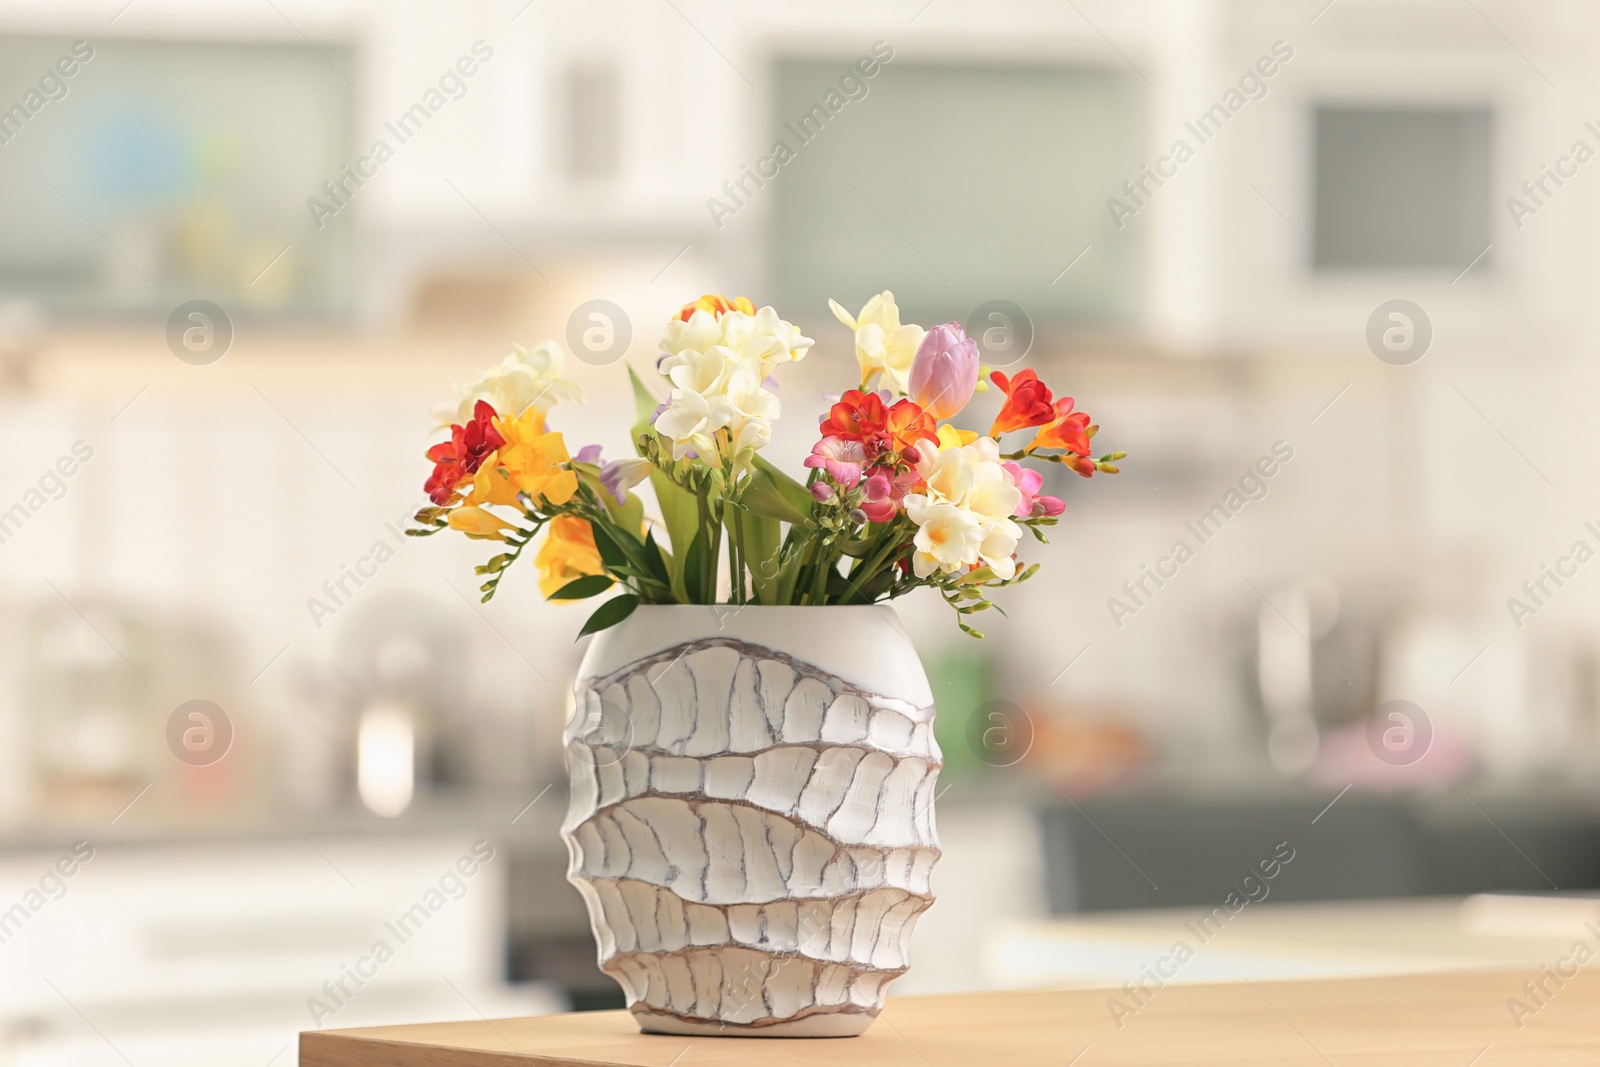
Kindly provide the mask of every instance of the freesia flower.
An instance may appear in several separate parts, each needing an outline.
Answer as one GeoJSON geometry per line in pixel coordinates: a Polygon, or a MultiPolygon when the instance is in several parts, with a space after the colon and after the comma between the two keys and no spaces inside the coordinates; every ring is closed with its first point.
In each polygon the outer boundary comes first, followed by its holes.
{"type": "Polygon", "coordinates": [[[1090,449],[1090,416],[1084,412],[1073,413],[1074,400],[1069,397],[1057,399],[1053,407],[1055,417],[1038,431],[1035,437],[1025,448],[1029,452],[1042,448],[1060,449],[1081,456],[1088,456],[1090,449]]]}
{"type": "Polygon", "coordinates": [[[976,561],[984,539],[983,528],[971,513],[951,503],[934,500],[919,494],[907,496],[905,504],[908,516],[918,527],[913,544],[912,567],[918,578],[927,577],[935,572],[954,573],[970,566],[976,561]]]}
{"type": "Polygon", "coordinates": [[[749,299],[744,297],[729,298],[720,294],[707,294],[683,306],[677,316],[680,321],[687,322],[695,311],[700,310],[719,316],[729,311],[738,310],[750,315],[755,315],[755,308],[749,299]]]}
{"type": "Polygon", "coordinates": [[[577,578],[605,573],[590,523],[577,515],[561,514],[551,519],[546,528],[546,537],[533,561],[540,572],[539,585],[542,594],[549,597],[577,578]]]}
{"type": "Polygon", "coordinates": [[[937,569],[949,574],[961,566],[987,565],[1002,580],[1015,574],[1014,551],[1022,530],[1012,521],[1023,495],[999,459],[998,444],[991,438],[980,438],[968,445],[948,444],[936,451],[923,445],[917,470],[924,480],[923,492],[907,495],[903,501],[908,515],[919,527],[912,567],[923,578],[937,569]],[[937,528],[925,538],[921,529],[925,522],[937,522],[937,528]],[[966,517],[959,522],[945,508],[950,508],[966,517]]]}
{"type": "Polygon", "coordinates": [[[801,334],[797,327],[781,319],[772,307],[763,307],[752,314],[736,309],[717,314],[703,309],[695,309],[687,319],[674,318],[667,322],[661,338],[661,347],[665,355],[658,366],[661,372],[668,375],[690,353],[706,353],[715,348],[727,349],[722,358],[738,363],[757,360],[761,367],[760,379],[764,379],[777,365],[802,359],[814,342],[801,334]]]}
{"type": "Polygon", "coordinates": [[[506,533],[517,529],[482,507],[468,505],[456,508],[449,513],[448,524],[450,528],[466,533],[468,537],[479,539],[506,540],[506,533]]]}
{"type": "Polygon", "coordinates": [[[495,425],[506,442],[476,472],[466,504],[516,505],[520,493],[536,499],[542,497],[551,504],[565,504],[577,492],[578,477],[567,465],[570,460],[562,435],[557,432],[543,432],[543,420],[536,409],[530,408],[518,419],[496,418],[495,425]]]}
{"type": "Polygon", "coordinates": [[[864,390],[876,375],[881,374],[885,382],[894,392],[902,394],[909,392],[909,378],[918,349],[926,332],[916,324],[901,324],[898,308],[892,292],[886,290],[868,300],[858,315],[852,316],[834,300],[829,300],[829,307],[839,321],[855,332],[855,350],[861,373],[861,385],[864,390]]]}
{"type": "Polygon", "coordinates": [[[765,447],[771,441],[772,423],[781,414],[781,405],[777,397],[763,385],[764,375],[755,361],[741,363],[730,377],[722,395],[713,398],[711,404],[722,424],[728,428],[732,437],[732,449],[735,454],[746,448],[757,449],[765,447]]]}
{"type": "Polygon", "coordinates": [[[961,411],[971,399],[978,381],[979,357],[977,343],[966,336],[960,324],[952,322],[929,329],[918,348],[910,372],[908,393],[919,406],[935,419],[948,419],[961,411]]]}
{"type": "Polygon", "coordinates": [[[479,400],[471,417],[464,425],[453,425],[451,440],[439,443],[428,449],[427,458],[436,464],[424,487],[433,503],[442,506],[448,503],[458,486],[479,469],[485,459],[504,443],[504,439],[493,423],[496,413],[492,405],[479,400]]]}
{"type": "Polygon", "coordinates": [[[813,448],[812,454],[805,459],[803,465],[808,468],[825,468],[830,476],[846,489],[853,488],[860,482],[867,459],[865,447],[860,440],[836,436],[823,437],[813,448]]]}
{"type": "Polygon", "coordinates": [[[530,350],[521,345],[514,346],[512,353],[477,381],[460,387],[458,402],[434,410],[441,426],[471,419],[476,402],[486,400],[505,418],[518,418],[531,407],[546,413],[559,402],[583,402],[583,393],[578,385],[562,377],[565,361],[564,351],[553,341],[544,341],[530,350]]]}
{"type": "Polygon", "coordinates": [[[1021,494],[1021,500],[1013,513],[1013,517],[1052,516],[1061,514],[1064,510],[1064,502],[1058,498],[1040,495],[1039,491],[1042,487],[1044,477],[1037,471],[1022,467],[1014,461],[1006,461],[1002,466],[1010,474],[1013,483],[1021,494]]]}
{"type": "Polygon", "coordinates": [[[657,367],[675,385],[668,402],[652,422],[660,435],[672,443],[673,458],[716,455],[714,433],[728,429],[733,453],[764,447],[771,439],[773,421],[781,415],[781,404],[768,387],[770,374],[778,364],[802,359],[813,342],[769,307],[753,311],[748,300],[708,296],[685,307],[678,317],[668,321],[661,342],[664,354],[657,367]]]}
{"type": "Polygon", "coordinates": [[[895,482],[886,472],[880,469],[865,481],[861,497],[860,507],[866,518],[874,522],[886,522],[893,517],[899,508],[903,492],[897,495],[895,482]]]}
{"type": "Polygon", "coordinates": [[[741,361],[760,360],[763,380],[779,364],[802,360],[815,341],[802,335],[799,328],[781,318],[771,306],[759,309],[753,316],[737,311],[726,313],[720,320],[726,344],[739,354],[741,361]]]}
{"type": "Polygon", "coordinates": [[[711,455],[715,454],[715,445],[710,436],[723,427],[727,412],[724,408],[714,412],[706,397],[697,392],[679,388],[672,391],[665,407],[656,417],[653,424],[657,432],[671,444],[673,460],[678,460],[691,453],[711,455]]]}
{"type": "Polygon", "coordinates": [[[1050,388],[1039,380],[1032,368],[1023,370],[1011,379],[997,370],[990,375],[991,379],[1008,397],[990,428],[989,435],[995,438],[1014,430],[1047,423],[1056,417],[1050,388]]]}
{"type": "Polygon", "coordinates": [[[875,462],[890,452],[913,453],[919,441],[937,439],[935,421],[912,400],[903,399],[888,407],[879,394],[858,390],[849,390],[834,404],[820,426],[822,434],[861,441],[866,447],[869,462],[875,462]]]}
{"type": "Polygon", "coordinates": [[[619,505],[625,502],[630,489],[646,480],[654,467],[647,459],[628,457],[605,463],[601,468],[599,477],[603,485],[613,496],[619,505]]]}

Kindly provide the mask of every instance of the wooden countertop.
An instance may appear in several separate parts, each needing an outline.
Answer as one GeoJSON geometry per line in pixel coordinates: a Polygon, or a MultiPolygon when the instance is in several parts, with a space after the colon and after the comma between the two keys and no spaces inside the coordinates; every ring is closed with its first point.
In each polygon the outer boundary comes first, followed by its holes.
{"type": "Polygon", "coordinates": [[[1537,970],[1486,971],[1339,980],[1155,987],[1140,1007],[1126,993],[1107,989],[893,998],[879,1021],[862,1037],[818,1040],[669,1037],[638,1034],[629,1014],[621,1011],[301,1034],[300,1067],[745,1067],[768,1064],[885,1067],[1094,1067],[1170,1064],[1223,1067],[1557,1067],[1600,1064],[1600,964],[1569,979],[1545,979],[1548,994],[1537,1005],[1522,985],[1542,978],[1537,970]],[[1508,1004],[1515,997],[1530,1011],[1517,1019],[1508,1004]]]}

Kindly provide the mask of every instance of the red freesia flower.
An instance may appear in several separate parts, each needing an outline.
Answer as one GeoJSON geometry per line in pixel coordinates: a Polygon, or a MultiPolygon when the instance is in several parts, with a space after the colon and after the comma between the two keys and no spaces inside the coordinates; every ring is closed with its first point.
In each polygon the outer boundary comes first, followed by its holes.
{"type": "Polygon", "coordinates": [[[1005,393],[1007,398],[991,427],[988,435],[998,438],[1001,434],[1015,430],[1047,423],[1056,417],[1050,388],[1040,380],[1032,369],[1024,369],[1011,379],[999,371],[991,372],[991,381],[1005,393]]]}
{"type": "Polygon", "coordinates": [[[888,409],[887,429],[892,445],[896,450],[904,452],[914,448],[920,440],[937,441],[936,421],[933,417],[911,399],[902,399],[888,409]]]}
{"type": "Polygon", "coordinates": [[[448,503],[458,486],[477,471],[485,460],[506,442],[492,422],[497,413],[489,403],[479,400],[475,406],[473,419],[465,425],[452,425],[450,440],[433,445],[425,454],[436,466],[423,486],[433,503],[442,506],[448,503]]]}
{"type": "Polygon", "coordinates": [[[857,389],[848,391],[833,406],[820,428],[824,437],[834,437],[863,442],[870,464],[890,451],[903,452],[914,447],[919,440],[937,440],[935,420],[910,399],[903,399],[889,407],[878,394],[857,389]]]}
{"type": "Polygon", "coordinates": [[[1089,437],[1090,415],[1081,412],[1073,413],[1074,401],[1070,398],[1062,398],[1055,402],[1053,419],[1039,430],[1032,442],[1027,447],[1027,451],[1043,448],[1060,449],[1081,456],[1087,456],[1090,450],[1089,437]]]}

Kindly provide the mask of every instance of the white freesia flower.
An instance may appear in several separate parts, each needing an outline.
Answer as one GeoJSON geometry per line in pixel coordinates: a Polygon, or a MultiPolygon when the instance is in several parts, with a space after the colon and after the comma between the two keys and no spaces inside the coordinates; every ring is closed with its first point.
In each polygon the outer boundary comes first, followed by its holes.
{"type": "Polygon", "coordinates": [[[721,420],[733,436],[733,449],[735,453],[746,447],[760,449],[771,441],[772,423],[781,413],[781,406],[777,396],[762,386],[761,368],[755,361],[740,364],[732,375],[724,393],[712,401],[713,408],[719,409],[721,420]]]}
{"type": "Polygon", "coordinates": [[[656,419],[654,425],[657,432],[671,443],[673,459],[681,459],[692,451],[704,457],[714,454],[715,447],[710,435],[724,425],[728,413],[725,405],[718,404],[715,409],[705,396],[691,389],[674,388],[665,407],[656,419]]]}
{"type": "Polygon", "coordinates": [[[702,351],[687,349],[663,364],[663,370],[676,387],[693,391],[707,396],[720,395],[727,389],[730,380],[740,364],[736,352],[718,343],[702,351]]]}
{"type": "Polygon", "coordinates": [[[935,500],[923,494],[912,494],[905,498],[906,513],[918,527],[914,540],[913,570],[918,577],[926,577],[935,572],[953,573],[964,569],[977,560],[984,538],[983,528],[972,513],[953,504],[935,500]]]}
{"type": "Polygon", "coordinates": [[[559,402],[582,403],[584,394],[578,385],[562,377],[566,355],[555,341],[544,341],[530,350],[519,344],[503,361],[491,369],[478,381],[459,387],[457,403],[437,407],[433,413],[441,427],[465,423],[472,419],[477,400],[487,401],[504,420],[519,418],[531,405],[544,414],[559,402]]]}
{"type": "Polygon", "coordinates": [[[704,353],[717,346],[732,350],[737,361],[760,361],[763,377],[779,364],[801,360],[814,342],[801,334],[797,327],[781,319],[772,307],[762,307],[753,316],[737,310],[726,312],[719,317],[705,310],[696,310],[686,322],[675,318],[668,321],[661,339],[661,346],[666,355],[659,368],[666,374],[690,352],[704,353]]]}
{"type": "Polygon", "coordinates": [[[701,308],[685,320],[674,318],[667,323],[660,342],[665,353],[658,368],[674,385],[667,407],[654,423],[659,433],[672,442],[675,460],[693,451],[709,460],[713,451],[711,437],[718,429],[728,429],[734,451],[764,447],[771,439],[773,422],[782,412],[778,399],[764,384],[777,365],[802,359],[813,343],[793,325],[781,319],[772,307],[764,307],[752,314],[733,309],[718,316],[701,308]]]}
{"type": "Polygon", "coordinates": [[[837,301],[830,300],[829,305],[838,320],[855,332],[856,356],[861,370],[862,388],[866,388],[874,376],[881,373],[885,384],[898,394],[909,393],[909,377],[916,353],[927,331],[915,324],[901,324],[897,305],[892,292],[886,290],[868,300],[859,314],[853,317],[837,301]]]}
{"type": "Polygon", "coordinates": [[[1000,460],[996,441],[981,437],[969,445],[950,444],[936,450],[930,445],[921,449],[918,470],[925,482],[925,492],[906,496],[907,515],[919,526],[912,566],[921,578],[938,570],[948,574],[982,562],[1004,580],[1015,575],[1014,553],[1022,530],[1010,519],[1023,497],[1000,460]],[[924,522],[937,524],[924,537],[924,522]]]}

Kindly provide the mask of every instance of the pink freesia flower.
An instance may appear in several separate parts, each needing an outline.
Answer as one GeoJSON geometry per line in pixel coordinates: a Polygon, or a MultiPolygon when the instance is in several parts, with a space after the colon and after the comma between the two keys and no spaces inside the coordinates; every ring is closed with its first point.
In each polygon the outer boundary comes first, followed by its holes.
{"type": "Polygon", "coordinates": [[[1061,514],[1064,510],[1064,502],[1058,498],[1038,494],[1044,479],[1038,471],[1024,468],[1014,461],[1007,461],[1003,465],[1021,495],[1021,500],[1013,513],[1013,517],[1052,516],[1061,514]]]}
{"type": "Polygon", "coordinates": [[[824,468],[833,479],[846,489],[853,488],[860,482],[867,457],[863,442],[834,436],[823,437],[814,447],[812,454],[805,459],[804,466],[808,468],[824,468]]]}
{"type": "Polygon", "coordinates": [[[966,336],[960,323],[950,322],[928,331],[918,349],[909,376],[909,396],[935,419],[948,419],[961,411],[972,398],[978,380],[979,354],[976,342],[966,336]]]}
{"type": "Polygon", "coordinates": [[[870,521],[885,522],[893,518],[910,489],[922,479],[915,470],[907,470],[896,474],[886,468],[875,468],[863,484],[860,507],[870,521]]]}

